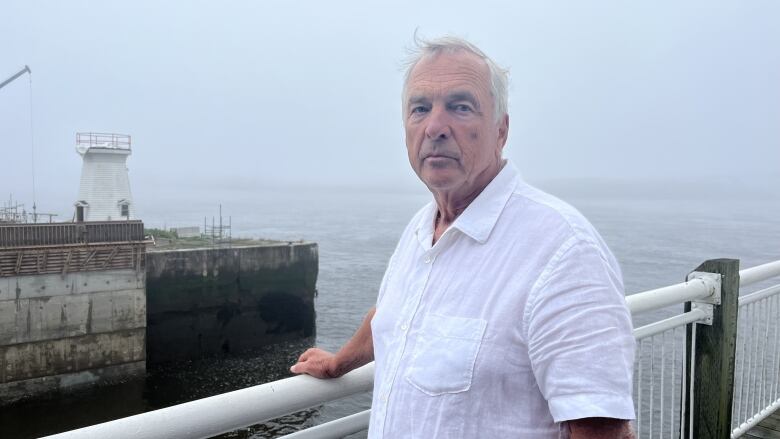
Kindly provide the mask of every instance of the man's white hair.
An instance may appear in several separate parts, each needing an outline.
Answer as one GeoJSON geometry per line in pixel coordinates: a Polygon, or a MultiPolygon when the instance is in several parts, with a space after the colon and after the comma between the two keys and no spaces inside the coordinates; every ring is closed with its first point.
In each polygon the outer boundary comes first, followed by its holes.
{"type": "Polygon", "coordinates": [[[414,34],[414,44],[409,50],[409,56],[405,62],[405,74],[403,88],[403,95],[406,96],[406,92],[411,73],[419,61],[428,56],[436,56],[443,53],[455,53],[463,51],[473,54],[484,61],[490,71],[491,92],[494,102],[494,117],[497,122],[508,113],[508,70],[498,66],[495,62],[476,46],[465,39],[449,35],[433,39],[425,39],[414,34]]]}

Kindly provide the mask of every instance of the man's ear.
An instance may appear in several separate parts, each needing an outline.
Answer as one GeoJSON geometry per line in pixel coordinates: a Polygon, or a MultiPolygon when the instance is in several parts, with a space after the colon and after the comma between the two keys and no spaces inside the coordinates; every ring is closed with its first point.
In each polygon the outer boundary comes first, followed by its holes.
{"type": "Polygon", "coordinates": [[[505,114],[498,123],[498,143],[500,150],[504,147],[508,138],[509,118],[508,114],[505,114]]]}

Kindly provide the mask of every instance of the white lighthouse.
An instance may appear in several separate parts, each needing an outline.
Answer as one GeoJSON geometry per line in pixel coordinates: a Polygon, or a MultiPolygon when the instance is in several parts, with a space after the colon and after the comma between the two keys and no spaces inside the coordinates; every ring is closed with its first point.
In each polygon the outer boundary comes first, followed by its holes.
{"type": "Polygon", "coordinates": [[[134,208],[130,188],[128,170],[126,163],[127,157],[131,154],[130,135],[103,133],[77,133],[77,140],[76,149],[83,159],[81,177],[75,216],[75,221],[120,221],[134,219],[134,208]]]}

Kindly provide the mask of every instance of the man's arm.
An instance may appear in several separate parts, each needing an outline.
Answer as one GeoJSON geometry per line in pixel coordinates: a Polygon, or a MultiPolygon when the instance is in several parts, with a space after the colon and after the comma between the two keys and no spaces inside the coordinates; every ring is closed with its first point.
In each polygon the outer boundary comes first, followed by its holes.
{"type": "Polygon", "coordinates": [[[566,425],[569,429],[571,439],[635,439],[635,436],[628,420],[595,417],[593,418],[586,418],[566,421],[566,425]]]}
{"type": "Polygon", "coordinates": [[[307,374],[319,378],[337,378],[361,366],[373,361],[373,343],[371,327],[371,322],[376,310],[374,306],[367,314],[362,324],[350,340],[335,354],[316,348],[309,349],[300,356],[297,363],[290,368],[291,372],[299,374],[307,374]]]}

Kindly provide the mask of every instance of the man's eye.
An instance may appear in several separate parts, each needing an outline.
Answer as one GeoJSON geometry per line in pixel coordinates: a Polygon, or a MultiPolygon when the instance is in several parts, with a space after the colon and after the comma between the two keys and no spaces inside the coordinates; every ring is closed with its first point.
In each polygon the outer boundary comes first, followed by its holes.
{"type": "Polygon", "coordinates": [[[472,106],[467,103],[453,103],[448,106],[449,110],[458,113],[469,113],[473,112],[473,110],[472,106]]]}
{"type": "Polygon", "coordinates": [[[419,114],[424,113],[428,111],[427,107],[423,106],[416,106],[411,109],[411,114],[419,114]]]}

